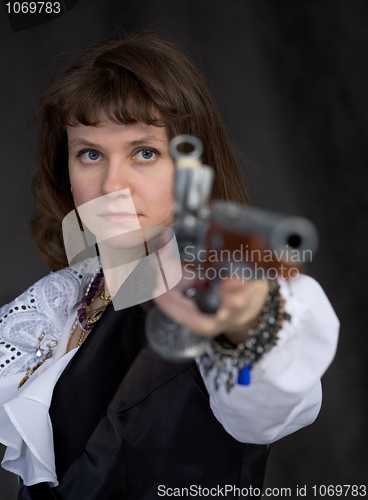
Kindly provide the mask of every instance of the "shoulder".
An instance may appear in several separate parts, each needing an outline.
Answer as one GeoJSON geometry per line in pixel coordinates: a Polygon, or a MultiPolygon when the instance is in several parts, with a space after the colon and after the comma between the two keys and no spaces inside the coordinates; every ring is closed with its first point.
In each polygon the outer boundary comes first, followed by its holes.
{"type": "Polygon", "coordinates": [[[58,340],[62,331],[71,312],[81,300],[96,266],[94,259],[89,259],[77,265],[50,273],[38,281],[13,301],[0,309],[0,376],[24,370],[29,358],[34,356],[38,343],[38,339],[43,332],[45,345],[54,340],[58,340]]]}
{"type": "Polygon", "coordinates": [[[54,322],[58,321],[81,301],[84,292],[94,270],[95,265],[91,265],[91,259],[75,266],[69,267],[55,272],[51,272],[31,286],[22,294],[10,303],[0,308],[0,331],[12,316],[20,315],[24,318],[27,314],[36,312],[45,316],[54,322]]]}

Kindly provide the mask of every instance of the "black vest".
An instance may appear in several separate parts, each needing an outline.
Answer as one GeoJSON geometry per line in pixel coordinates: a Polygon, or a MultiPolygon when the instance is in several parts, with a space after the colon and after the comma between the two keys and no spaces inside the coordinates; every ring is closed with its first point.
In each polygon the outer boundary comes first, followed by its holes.
{"type": "MultiPolygon", "coordinates": [[[[28,488],[21,485],[18,500],[38,499],[56,498],[62,500],[150,500],[162,497],[164,492],[175,493],[171,488],[188,489],[188,495],[203,488],[216,488],[219,493],[208,498],[222,498],[221,489],[228,485],[240,488],[262,487],[269,446],[240,443],[228,434],[214,416],[210,408],[208,394],[195,362],[172,364],[161,360],[146,344],[144,332],[145,310],[141,305],[115,312],[111,303],[101,319],[63,372],[54,389],[50,413],[53,428],[57,475],[60,483],[54,490],[43,484],[28,488]]],[[[234,498],[228,491],[227,497],[234,498]]]]}

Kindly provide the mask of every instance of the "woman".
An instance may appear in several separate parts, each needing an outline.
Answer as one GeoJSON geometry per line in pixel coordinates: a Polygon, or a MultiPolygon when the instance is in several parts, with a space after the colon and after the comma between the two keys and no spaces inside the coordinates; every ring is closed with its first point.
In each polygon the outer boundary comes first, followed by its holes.
{"type": "MultiPolygon", "coordinates": [[[[173,163],[169,153],[169,140],[178,134],[193,134],[204,144],[203,162],[215,168],[215,180],[212,196],[243,203],[248,200],[229,140],[209,91],[200,73],[175,46],[155,34],[143,33],[121,38],[112,38],[85,51],[42,95],[37,114],[39,122],[38,169],[32,189],[39,212],[32,223],[34,242],[41,257],[56,271],[38,282],[15,301],[0,310],[0,345],[7,358],[1,366],[0,440],[8,447],[2,465],[22,478],[19,498],[102,499],[125,498],[150,499],[165,495],[199,493],[220,497],[227,486],[227,496],[251,495],[257,497],[261,490],[269,444],[315,420],[321,404],[320,378],[330,363],[336,349],[338,321],[320,286],[305,275],[289,284],[280,279],[281,294],[266,281],[243,283],[235,278],[221,282],[223,305],[216,315],[205,315],[182,293],[187,285],[184,279],[168,292],[155,298],[156,304],[173,319],[200,334],[213,338],[222,333],[232,344],[244,343],[272,295],[280,311],[284,302],[291,319],[283,321],[276,345],[253,366],[250,386],[237,385],[229,393],[223,384],[216,391],[214,377],[201,375],[195,362],[173,365],[157,357],[145,343],[144,324],[148,303],[134,305],[115,311],[110,304],[116,265],[103,265],[114,252],[114,227],[123,227],[140,232],[145,246],[147,227],[169,226],[173,217],[173,163]],[[96,218],[112,231],[97,239],[102,261],[102,272],[92,255],[69,268],[62,235],[62,221],[77,208],[79,214],[102,199],[107,204],[95,211],[96,218]]],[[[124,269],[120,288],[127,296],[136,290],[138,264],[124,269]]],[[[203,360],[198,359],[199,367],[203,375],[203,360]]]]}

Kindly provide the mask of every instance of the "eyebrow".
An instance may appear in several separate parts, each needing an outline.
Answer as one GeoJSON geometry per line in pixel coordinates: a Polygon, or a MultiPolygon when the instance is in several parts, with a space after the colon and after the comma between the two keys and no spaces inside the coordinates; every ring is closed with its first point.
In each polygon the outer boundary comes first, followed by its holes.
{"type": "MultiPolygon", "coordinates": [[[[126,140],[125,145],[132,146],[137,146],[145,143],[156,142],[163,143],[167,141],[159,139],[154,135],[148,135],[140,138],[136,140],[131,141],[127,141],[126,140]]],[[[75,145],[76,144],[84,145],[89,147],[96,148],[100,148],[104,146],[91,142],[83,138],[76,138],[68,142],[68,146],[70,147],[75,145]]]]}

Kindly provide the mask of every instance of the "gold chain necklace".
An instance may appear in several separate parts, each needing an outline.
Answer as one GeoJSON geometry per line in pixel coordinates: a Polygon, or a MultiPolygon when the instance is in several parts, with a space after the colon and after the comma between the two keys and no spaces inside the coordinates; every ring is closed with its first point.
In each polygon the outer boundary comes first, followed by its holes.
{"type": "Polygon", "coordinates": [[[78,325],[80,327],[81,331],[77,345],[79,347],[80,347],[90,331],[94,325],[101,317],[103,313],[112,299],[111,295],[107,297],[105,295],[104,290],[102,290],[101,293],[95,295],[92,299],[90,303],[87,307],[87,315],[85,321],[90,328],[85,329],[78,320],[78,317],[76,320],[76,326],[78,325]],[[91,312],[91,310],[93,303],[98,297],[107,302],[91,312]]]}

